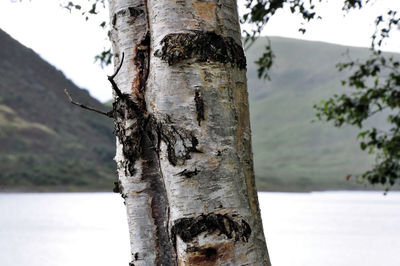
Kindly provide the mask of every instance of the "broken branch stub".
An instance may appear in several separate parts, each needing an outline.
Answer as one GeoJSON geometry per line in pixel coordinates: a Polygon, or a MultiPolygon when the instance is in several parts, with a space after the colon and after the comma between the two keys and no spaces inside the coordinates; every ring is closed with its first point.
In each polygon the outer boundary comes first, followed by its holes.
{"type": "Polygon", "coordinates": [[[65,90],[64,88],[64,93],[66,94],[69,99],[70,102],[75,105],[87,110],[96,112],[97,113],[104,115],[108,117],[112,118],[112,111],[108,112],[104,112],[100,110],[90,107],[80,103],[73,100],[71,95],[66,88],[65,90]]]}
{"type": "Polygon", "coordinates": [[[116,84],[114,80],[115,77],[119,72],[122,66],[124,59],[124,53],[122,53],[121,61],[119,65],[115,71],[111,76],[108,76],[108,79],[111,84],[113,89],[117,95],[117,96],[121,98],[122,97],[122,93],[116,84]]]}

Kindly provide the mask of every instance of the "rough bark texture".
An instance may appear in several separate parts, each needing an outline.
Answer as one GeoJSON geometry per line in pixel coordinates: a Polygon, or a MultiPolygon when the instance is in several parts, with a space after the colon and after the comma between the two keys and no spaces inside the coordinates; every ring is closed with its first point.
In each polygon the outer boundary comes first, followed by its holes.
{"type": "Polygon", "coordinates": [[[123,52],[126,58],[120,72],[115,79],[122,94],[115,97],[114,107],[115,133],[117,137],[117,156],[119,181],[116,188],[123,196],[127,208],[131,240],[132,258],[131,265],[270,265],[262,228],[254,179],[246,80],[246,62],[241,44],[236,2],[231,0],[110,0],[111,36],[117,66],[123,52]]]}

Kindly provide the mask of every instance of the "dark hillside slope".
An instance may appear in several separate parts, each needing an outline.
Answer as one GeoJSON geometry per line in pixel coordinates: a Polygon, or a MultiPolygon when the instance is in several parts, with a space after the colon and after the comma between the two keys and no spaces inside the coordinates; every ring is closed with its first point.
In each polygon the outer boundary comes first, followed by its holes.
{"type": "Polygon", "coordinates": [[[30,49],[25,47],[0,30],[0,186],[4,188],[24,188],[29,190],[33,186],[43,189],[51,189],[72,190],[78,187],[83,190],[112,188],[112,183],[115,177],[113,160],[115,139],[112,133],[112,121],[74,106],[68,102],[63,90],[67,88],[74,97],[83,103],[99,108],[104,109],[103,105],[91,97],[88,92],[77,87],[60,72],[42,59],[30,49]]]}

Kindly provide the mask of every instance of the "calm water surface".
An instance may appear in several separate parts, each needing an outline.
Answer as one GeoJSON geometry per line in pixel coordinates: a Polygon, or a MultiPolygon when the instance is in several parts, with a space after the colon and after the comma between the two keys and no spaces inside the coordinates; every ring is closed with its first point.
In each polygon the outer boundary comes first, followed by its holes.
{"type": "MultiPolygon", "coordinates": [[[[325,192],[321,193],[259,193],[265,232],[273,266],[400,266],[400,193],[392,192],[385,196],[378,192],[325,192]]],[[[130,260],[125,208],[119,195],[111,193],[59,193],[55,194],[0,194],[0,266],[126,266],[130,260]]]]}

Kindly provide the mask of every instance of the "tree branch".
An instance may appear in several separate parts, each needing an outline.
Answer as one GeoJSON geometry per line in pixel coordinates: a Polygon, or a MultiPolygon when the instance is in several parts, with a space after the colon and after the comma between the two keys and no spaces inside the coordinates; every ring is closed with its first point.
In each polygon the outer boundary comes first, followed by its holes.
{"type": "Polygon", "coordinates": [[[112,118],[112,112],[107,112],[107,113],[96,109],[91,107],[89,107],[73,100],[69,92],[68,92],[66,88],[64,91],[67,96],[72,104],[76,105],[84,109],[88,110],[93,111],[106,116],[112,118]]]}
{"type": "Polygon", "coordinates": [[[121,68],[124,60],[124,53],[122,53],[122,56],[121,61],[114,74],[110,76],[108,76],[108,79],[111,84],[113,89],[116,93],[118,97],[122,98],[122,93],[116,84],[114,80],[115,76],[117,75],[121,68]]]}

